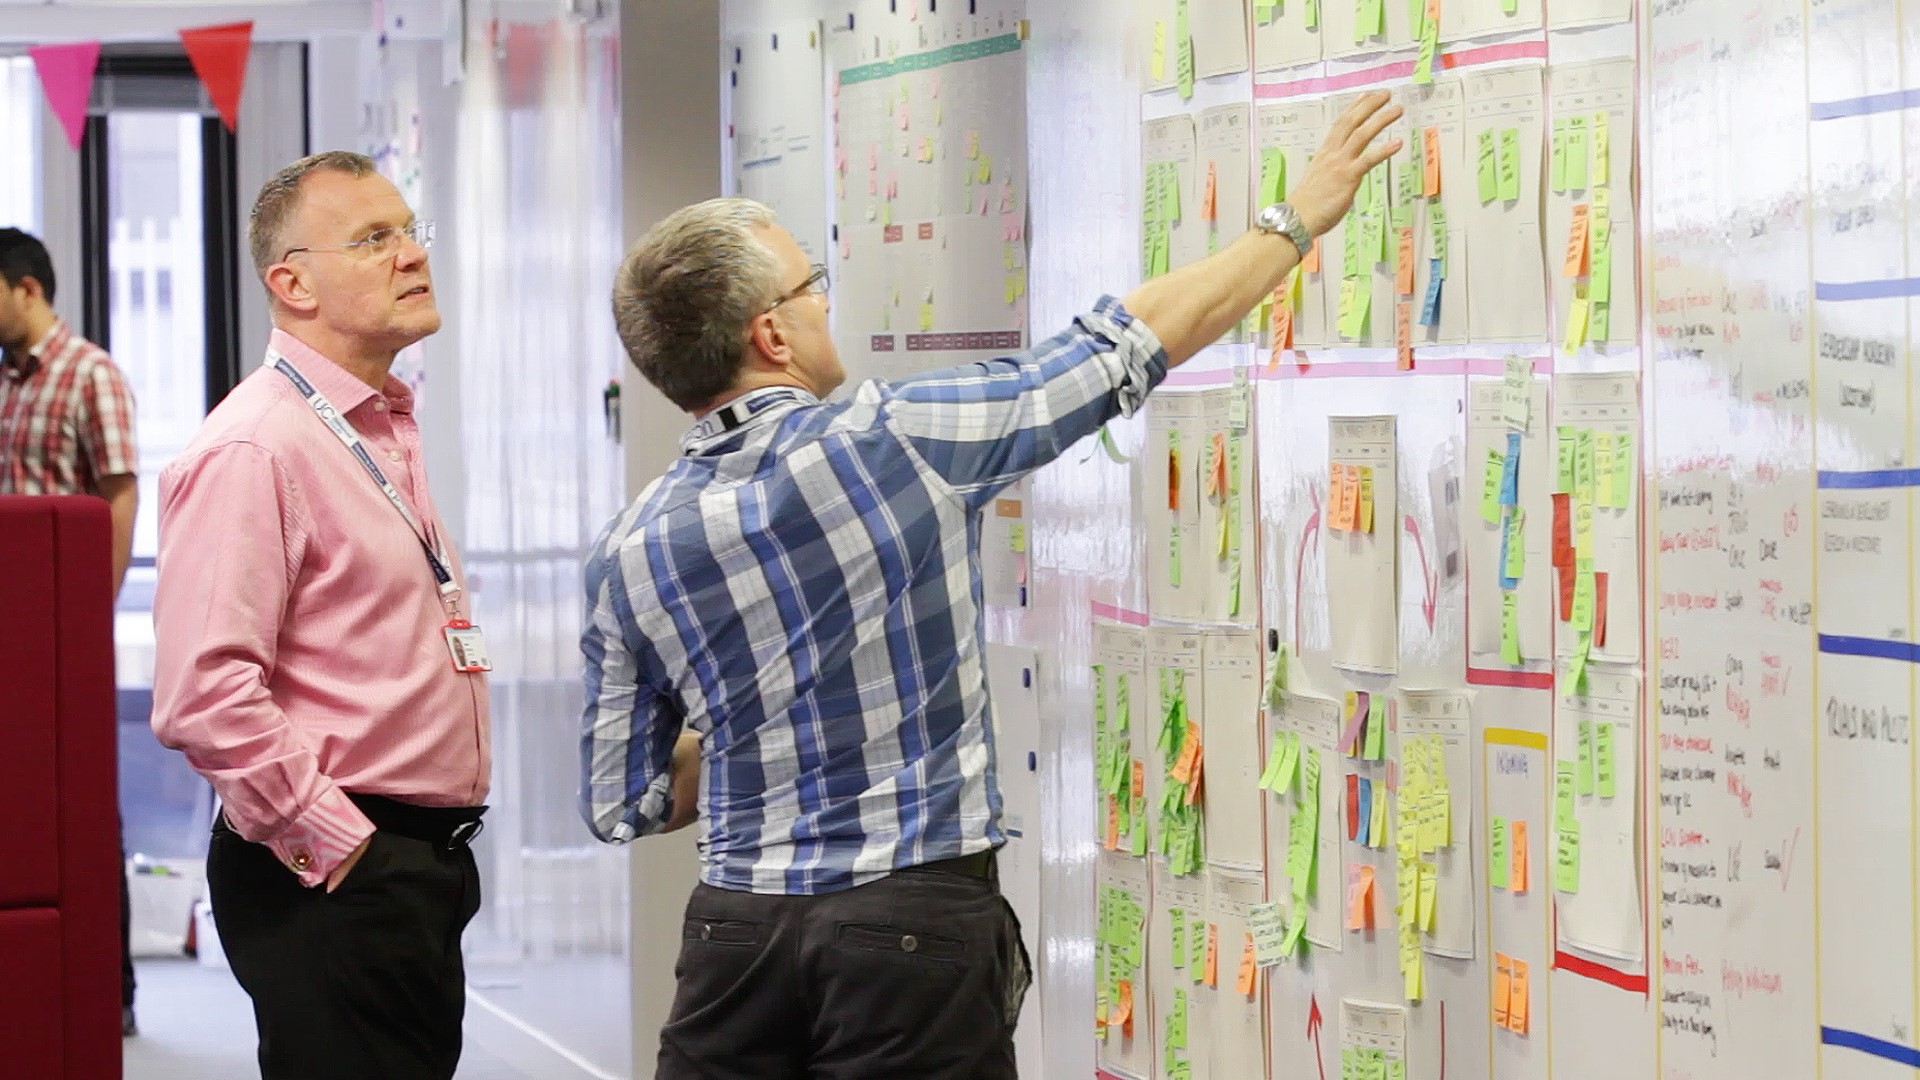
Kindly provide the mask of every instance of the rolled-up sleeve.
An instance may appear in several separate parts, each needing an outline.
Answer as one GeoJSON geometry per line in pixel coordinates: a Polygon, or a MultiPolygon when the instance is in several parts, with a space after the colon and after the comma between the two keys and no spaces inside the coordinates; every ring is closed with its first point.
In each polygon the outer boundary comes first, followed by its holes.
{"type": "Polygon", "coordinates": [[[683,725],[670,700],[643,683],[631,641],[641,640],[618,563],[619,549],[597,553],[586,569],[588,620],[581,640],[585,677],[585,700],[580,747],[583,774],[582,815],[595,837],[616,844],[659,832],[672,817],[672,751],[683,725]]]}
{"type": "Polygon", "coordinates": [[[83,410],[78,432],[81,452],[92,475],[95,479],[136,474],[138,466],[132,394],[119,370],[103,357],[86,364],[78,379],[83,410]]]}
{"type": "Polygon", "coordinates": [[[161,475],[158,582],[153,603],[156,645],[152,726],[161,744],[179,750],[219,795],[227,821],[242,837],[264,844],[309,887],[323,883],[334,868],[374,831],[372,824],[327,775],[273,698],[269,687],[281,625],[307,533],[306,517],[268,450],[246,442],[217,446],[169,466],[161,475]]]}
{"type": "Polygon", "coordinates": [[[944,369],[891,384],[870,383],[859,392],[884,413],[893,431],[976,509],[1007,485],[1047,463],[1115,417],[1130,416],[1168,373],[1167,356],[1153,331],[1110,296],[1066,330],[1022,354],[944,369]]]}

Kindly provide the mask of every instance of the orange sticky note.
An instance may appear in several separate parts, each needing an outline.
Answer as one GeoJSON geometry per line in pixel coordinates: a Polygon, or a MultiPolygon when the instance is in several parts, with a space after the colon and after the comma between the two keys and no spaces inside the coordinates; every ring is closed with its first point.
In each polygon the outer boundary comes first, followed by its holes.
{"type": "Polygon", "coordinates": [[[1141,759],[1135,758],[1132,762],[1132,782],[1131,789],[1133,799],[1138,800],[1144,797],[1144,778],[1145,774],[1144,763],[1141,759]]]}
{"type": "Polygon", "coordinates": [[[1594,646],[1604,647],[1606,640],[1607,584],[1608,575],[1604,572],[1596,572],[1594,576],[1595,590],[1595,614],[1591,640],[1594,646]]]}
{"type": "Polygon", "coordinates": [[[1189,724],[1181,751],[1169,773],[1172,778],[1184,784],[1190,780],[1199,749],[1199,739],[1196,726],[1189,724]]]}
{"type": "Polygon", "coordinates": [[[1563,276],[1573,278],[1587,274],[1588,263],[1589,205],[1583,203],[1574,205],[1563,268],[1563,276]]]}
{"type": "Polygon", "coordinates": [[[1277,303],[1273,310],[1273,326],[1271,334],[1276,365],[1279,351],[1292,348],[1294,337],[1294,312],[1291,303],[1277,303]]]}
{"type": "Polygon", "coordinates": [[[1524,894],[1528,887],[1528,839],[1527,822],[1523,819],[1513,819],[1509,824],[1509,892],[1514,895],[1524,894]]]}
{"type": "Polygon", "coordinates": [[[1253,936],[1249,931],[1246,935],[1236,980],[1236,991],[1250,997],[1254,995],[1256,988],[1256,974],[1257,970],[1253,936]]]}
{"type": "Polygon", "coordinates": [[[1208,923],[1203,976],[1203,984],[1209,987],[1217,988],[1218,955],[1218,928],[1216,924],[1208,923]]]}
{"type": "Polygon", "coordinates": [[[1304,273],[1315,274],[1321,272],[1321,243],[1317,238],[1310,246],[1302,262],[1302,268],[1304,273]]]}
{"type": "Polygon", "coordinates": [[[1571,565],[1557,567],[1559,591],[1559,620],[1565,622],[1571,621],[1576,575],[1575,567],[1571,565]]]}
{"type": "Polygon", "coordinates": [[[1349,867],[1347,929],[1351,931],[1370,929],[1373,925],[1371,895],[1373,884],[1373,867],[1356,864],[1349,867]]]}
{"type": "Polygon", "coordinates": [[[1437,126],[1427,126],[1423,132],[1423,195],[1429,197],[1441,195],[1441,163],[1440,134],[1437,126]]]}
{"type": "Polygon", "coordinates": [[[1212,438],[1213,468],[1210,480],[1211,494],[1216,497],[1225,498],[1229,491],[1228,462],[1229,456],[1225,432],[1215,432],[1212,438]]]}
{"type": "Polygon", "coordinates": [[[1201,748],[1201,738],[1196,728],[1189,727],[1188,753],[1192,756],[1188,769],[1184,798],[1185,804],[1192,805],[1198,800],[1204,773],[1204,758],[1201,748]]]}
{"type": "Polygon", "coordinates": [[[1332,531],[1342,531],[1345,527],[1341,519],[1341,504],[1345,481],[1344,466],[1338,463],[1331,463],[1329,472],[1327,506],[1326,508],[1327,526],[1332,531]]]}
{"type": "Polygon", "coordinates": [[[1396,292],[1401,296],[1410,297],[1414,291],[1414,231],[1412,225],[1398,228],[1398,248],[1396,268],[1396,292]]]}
{"type": "Polygon", "coordinates": [[[1177,513],[1180,508],[1180,455],[1178,450],[1170,448],[1168,454],[1168,471],[1169,498],[1168,509],[1177,513]]]}
{"type": "Polygon", "coordinates": [[[1342,464],[1341,469],[1340,505],[1337,515],[1340,529],[1350,530],[1356,527],[1358,522],[1358,486],[1357,467],[1342,464]]]}
{"type": "Polygon", "coordinates": [[[1208,221],[1214,221],[1217,217],[1217,171],[1216,162],[1208,161],[1201,213],[1202,219],[1208,221]]]}
{"type": "Polygon", "coordinates": [[[1494,1025],[1503,1028],[1509,1027],[1509,1005],[1512,977],[1512,959],[1503,953],[1495,953],[1495,975],[1491,1001],[1494,1025]]]}
{"type": "Polygon", "coordinates": [[[1515,958],[1510,958],[1511,976],[1507,1013],[1509,1030],[1517,1034],[1524,1035],[1528,1033],[1530,1007],[1528,966],[1526,962],[1515,958]]]}
{"type": "Polygon", "coordinates": [[[1123,979],[1118,982],[1117,1000],[1113,1003],[1108,1024],[1122,1026],[1124,1031],[1130,1032],[1133,1009],[1133,994],[1131,980],[1123,979]]]}
{"type": "Polygon", "coordinates": [[[1108,851],[1117,850],[1119,845],[1119,808],[1117,798],[1111,795],[1107,795],[1107,816],[1105,838],[1105,846],[1108,851]]]}
{"type": "Polygon", "coordinates": [[[1396,364],[1398,370],[1409,371],[1414,368],[1413,315],[1413,300],[1403,297],[1396,302],[1396,364]]]}

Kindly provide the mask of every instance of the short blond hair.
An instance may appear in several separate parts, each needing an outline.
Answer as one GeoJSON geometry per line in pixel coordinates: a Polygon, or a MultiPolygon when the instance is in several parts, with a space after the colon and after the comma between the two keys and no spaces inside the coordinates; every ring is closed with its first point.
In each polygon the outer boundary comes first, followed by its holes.
{"type": "Polygon", "coordinates": [[[298,209],[303,181],[311,173],[324,170],[340,172],[358,178],[376,174],[377,166],[369,156],[349,151],[333,150],[304,157],[282,168],[261,187],[250,212],[249,231],[250,253],[258,274],[263,278],[267,269],[282,258],[284,251],[282,235],[298,209]]]}
{"type": "Polygon", "coordinates": [[[611,301],[617,332],[633,365],[674,404],[691,412],[732,388],[744,363],[746,326],[778,297],[780,260],[753,231],[774,224],[774,211],[757,201],[741,198],[717,198],[683,208],[654,226],[628,253],[617,272],[611,301]]]}

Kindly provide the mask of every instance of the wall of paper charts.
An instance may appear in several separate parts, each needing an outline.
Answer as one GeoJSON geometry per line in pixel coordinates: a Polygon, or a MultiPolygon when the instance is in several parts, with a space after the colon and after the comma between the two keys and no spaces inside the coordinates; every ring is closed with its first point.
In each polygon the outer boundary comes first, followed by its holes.
{"type": "Polygon", "coordinates": [[[804,224],[811,203],[835,277],[835,333],[856,377],[890,378],[1009,351],[1054,332],[1097,299],[1206,257],[1299,183],[1334,116],[1360,92],[1387,86],[1405,106],[1401,151],[1366,180],[1354,207],[1252,318],[1171,377],[1138,417],[1117,422],[987,508],[979,527],[1001,777],[1016,838],[1003,858],[1041,979],[1020,1028],[1023,1076],[1193,1080],[1892,1078],[1920,1069],[1920,795],[1912,730],[1916,688],[1914,296],[1919,295],[1920,10],[1893,0],[1096,0],[737,3],[728,16],[743,39],[821,29],[822,70],[742,50],[746,116],[800,133],[807,94],[824,116],[814,194],[735,169],[804,224]]]}

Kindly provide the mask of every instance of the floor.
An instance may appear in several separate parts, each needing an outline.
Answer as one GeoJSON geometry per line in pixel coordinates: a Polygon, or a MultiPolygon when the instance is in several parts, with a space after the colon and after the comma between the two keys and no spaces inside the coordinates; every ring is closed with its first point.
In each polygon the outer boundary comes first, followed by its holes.
{"type": "MultiPolygon", "coordinates": [[[[249,1001],[227,971],[203,966],[192,960],[141,960],[137,966],[139,1036],[125,1041],[124,1074],[127,1080],[248,1080],[259,1075],[254,1062],[255,1042],[249,1001]]],[[[544,1080],[605,1077],[610,1073],[594,1068],[557,1070],[538,1056],[552,1051],[525,1045],[526,1037],[501,1019],[499,1009],[469,1008],[467,1044],[456,1080],[544,1080]]],[[[484,992],[491,997],[512,988],[484,992]]]]}

